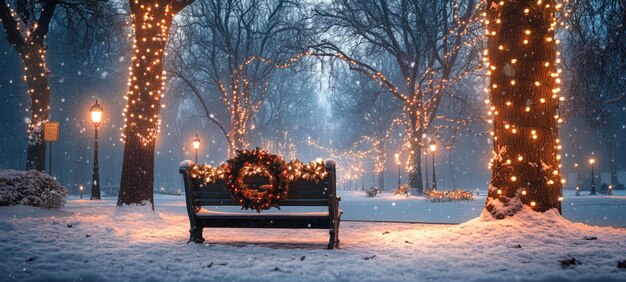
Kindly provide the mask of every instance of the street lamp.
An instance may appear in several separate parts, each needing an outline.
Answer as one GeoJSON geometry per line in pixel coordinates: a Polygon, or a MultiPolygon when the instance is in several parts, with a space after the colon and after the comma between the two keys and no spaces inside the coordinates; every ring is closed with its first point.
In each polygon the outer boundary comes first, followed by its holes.
{"type": "Polygon", "coordinates": [[[431,184],[432,184],[429,179],[430,175],[429,168],[428,154],[428,150],[426,150],[424,151],[425,167],[425,181],[426,185],[425,189],[428,190],[432,189],[430,188],[431,184]]]}
{"type": "Polygon", "coordinates": [[[83,185],[81,185],[79,186],[80,194],[80,199],[83,199],[83,189],[84,189],[83,185]]]}
{"type": "Polygon", "coordinates": [[[401,166],[400,155],[399,153],[395,153],[395,161],[398,167],[398,189],[400,189],[401,185],[401,166]]]}
{"type": "Polygon", "coordinates": [[[193,147],[195,151],[195,161],[197,164],[198,160],[198,152],[200,145],[201,140],[200,139],[197,134],[196,134],[192,141],[193,147]]]}
{"type": "Polygon", "coordinates": [[[595,180],[594,167],[595,159],[590,157],[589,162],[591,166],[591,191],[590,195],[596,195],[595,180]]]}
{"type": "Polygon", "coordinates": [[[435,152],[437,149],[437,143],[433,140],[431,140],[429,144],[429,147],[432,154],[432,164],[433,176],[432,174],[433,182],[432,189],[435,190],[437,189],[436,181],[435,162],[435,152]]]}
{"type": "Polygon", "coordinates": [[[91,200],[101,200],[100,194],[99,177],[98,151],[98,128],[101,122],[102,117],[103,109],[98,103],[98,101],[96,98],[95,104],[91,106],[90,110],[92,122],[94,125],[95,132],[94,139],[94,158],[92,179],[92,183],[91,200]]]}
{"type": "Polygon", "coordinates": [[[579,167],[578,163],[574,163],[574,166],[576,170],[576,188],[575,186],[576,192],[575,196],[580,196],[580,189],[581,179],[579,171],[579,167]]]}

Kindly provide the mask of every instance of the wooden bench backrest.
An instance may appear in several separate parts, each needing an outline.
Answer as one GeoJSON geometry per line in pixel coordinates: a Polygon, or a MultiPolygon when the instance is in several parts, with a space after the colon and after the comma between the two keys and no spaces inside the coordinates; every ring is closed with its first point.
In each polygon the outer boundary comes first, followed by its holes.
{"type": "MultiPolygon", "coordinates": [[[[335,171],[334,162],[326,161],[326,168],[331,170],[327,177],[317,182],[302,180],[297,180],[290,183],[288,194],[288,198],[280,202],[281,206],[328,206],[331,195],[336,196],[335,180],[334,175],[335,171]]],[[[204,183],[200,180],[190,179],[186,169],[181,164],[181,171],[188,180],[192,187],[194,204],[202,206],[239,206],[239,203],[233,201],[230,192],[228,192],[223,181],[219,181],[215,183],[204,183]]],[[[268,183],[268,179],[263,177],[247,178],[246,183],[251,187],[257,187],[268,183]]]]}

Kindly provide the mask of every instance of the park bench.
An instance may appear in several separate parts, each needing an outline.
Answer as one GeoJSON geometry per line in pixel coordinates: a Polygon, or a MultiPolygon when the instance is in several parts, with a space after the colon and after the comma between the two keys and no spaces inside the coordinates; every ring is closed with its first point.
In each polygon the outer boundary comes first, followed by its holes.
{"type": "MultiPolygon", "coordinates": [[[[327,249],[339,248],[338,231],[342,212],[339,208],[340,199],[336,194],[336,178],[334,161],[328,160],[324,163],[328,173],[326,177],[320,181],[296,180],[289,185],[288,197],[280,202],[280,206],[315,207],[327,207],[329,212],[301,212],[279,213],[268,210],[260,213],[240,212],[219,212],[200,208],[204,207],[239,206],[232,198],[223,181],[218,181],[214,183],[205,183],[201,180],[192,178],[190,174],[191,170],[195,164],[188,160],[181,163],[179,171],[182,175],[185,188],[186,205],[190,223],[190,242],[200,243],[204,242],[202,234],[203,228],[272,228],[295,229],[329,229],[330,238],[327,249]]],[[[249,187],[259,187],[268,183],[268,179],[261,177],[245,180],[249,187]]]]}

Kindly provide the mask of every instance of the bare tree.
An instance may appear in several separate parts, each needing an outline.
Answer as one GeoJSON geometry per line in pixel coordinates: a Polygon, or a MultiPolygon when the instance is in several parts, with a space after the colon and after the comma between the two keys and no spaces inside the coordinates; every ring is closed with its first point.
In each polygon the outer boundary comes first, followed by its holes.
{"type": "Polygon", "coordinates": [[[318,104],[319,92],[316,83],[318,83],[316,69],[311,68],[315,65],[310,62],[303,62],[295,67],[277,72],[271,79],[269,91],[262,108],[254,118],[255,130],[255,136],[262,138],[261,144],[264,148],[273,149],[276,153],[292,158],[296,158],[298,151],[309,147],[305,139],[309,136],[318,135],[325,122],[321,118],[325,116],[318,104]],[[273,148],[265,147],[268,142],[273,148]]]}
{"type": "Polygon", "coordinates": [[[615,187],[620,185],[617,175],[617,168],[615,154],[615,146],[618,141],[615,132],[623,112],[623,100],[626,94],[623,86],[626,84],[626,22],[626,1],[620,0],[601,1],[597,0],[575,0],[570,2],[568,7],[571,12],[566,21],[570,27],[566,33],[569,47],[566,56],[569,92],[571,96],[571,112],[575,115],[583,117],[592,129],[600,130],[607,143],[606,147],[611,173],[611,184],[615,187]]]}
{"type": "Polygon", "coordinates": [[[203,105],[209,119],[219,127],[229,142],[229,155],[233,156],[236,149],[248,147],[251,132],[258,126],[253,123],[255,116],[264,104],[269,90],[271,78],[278,69],[290,67],[305,55],[295,43],[307,33],[300,3],[286,0],[256,1],[229,1],[213,0],[198,3],[198,8],[187,12],[184,20],[180,24],[180,43],[173,50],[176,60],[172,72],[189,86],[203,105]],[[211,99],[220,101],[224,108],[209,115],[207,105],[211,99]]]}
{"type": "MultiPolygon", "coordinates": [[[[336,139],[348,144],[351,149],[356,143],[360,143],[365,141],[374,148],[366,148],[373,153],[374,170],[378,180],[377,187],[384,190],[384,174],[388,151],[388,146],[393,137],[393,126],[398,120],[400,114],[401,104],[395,99],[386,93],[373,81],[359,73],[343,70],[336,72],[335,82],[336,86],[329,98],[333,111],[333,122],[338,123],[337,128],[342,128],[336,139]]],[[[377,63],[383,68],[390,63],[384,60],[377,63]]]]}
{"type": "Polygon", "coordinates": [[[326,42],[314,46],[320,56],[330,56],[347,62],[352,69],[369,77],[377,82],[402,103],[402,113],[406,131],[405,136],[410,147],[409,183],[412,188],[417,190],[417,194],[423,193],[423,187],[421,169],[421,151],[424,145],[422,139],[435,117],[443,95],[449,94],[449,87],[461,80],[478,67],[473,46],[475,24],[477,15],[475,2],[470,0],[461,4],[457,1],[419,1],[397,0],[388,1],[360,0],[335,0],[328,4],[321,4],[316,10],[317,15],[323,23],[322,29],[333,35],[344,34],[348,42],[336,43],[326,42]],[[393,74],[383,72],[369,60],[370,55],[380,51],[393,58],[395,62],[395,70],[401,77],[394,78],[393,74]]]}

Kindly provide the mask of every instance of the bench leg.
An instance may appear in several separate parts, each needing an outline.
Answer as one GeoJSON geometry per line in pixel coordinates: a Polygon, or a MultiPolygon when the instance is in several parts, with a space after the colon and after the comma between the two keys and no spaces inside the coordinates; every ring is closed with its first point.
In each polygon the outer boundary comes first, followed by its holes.
{"type": "Polygon", "coordinates": [[[335,231],[335,248],[339,248],[340,247],[339,232],[340,219],[338,219],[336,224],[335,231]]]}
{"type": "Polygon", "coordinates": [[[339,221],[337,220],[338,221],[332,225],[334,225],[329,231],[330,238],[329,240],[328,249],[340,248],[339,247],[339,235],[338,237],[339,229],[339,221]]]}
{"type": "Polygon", "coordinates": [[[202,228],[201,228],[194,227],[190,229],[190,237],[189,242],[199,243],[203,243],[205,241],[202,236],[202,228]]]}
{"type": "Polygon", "coordinates": [[[329,232],[330,238],[328,245],[328,249],[334,249],[334,248],[336,244],[335,239],[336,239],[336,235],[335,230],[331,229],[329,232]]]}

